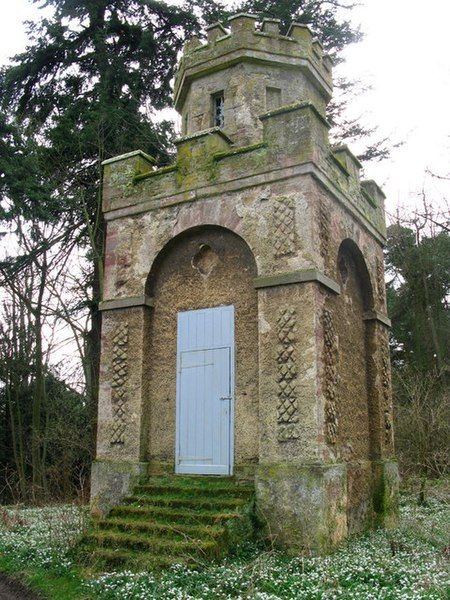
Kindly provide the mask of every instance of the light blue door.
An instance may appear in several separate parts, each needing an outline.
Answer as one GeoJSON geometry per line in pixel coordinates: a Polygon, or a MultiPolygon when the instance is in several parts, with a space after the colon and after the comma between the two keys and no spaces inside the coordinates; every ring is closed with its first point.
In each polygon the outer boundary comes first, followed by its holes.
{"type": "Polygon", "coordinates": [[[177,424],[176,447],[176,472],[195,474],[231,474],[233,449],[234,339],[234,306],[220,307],[182,312],[178,313],[177,354],[177,424]]]}

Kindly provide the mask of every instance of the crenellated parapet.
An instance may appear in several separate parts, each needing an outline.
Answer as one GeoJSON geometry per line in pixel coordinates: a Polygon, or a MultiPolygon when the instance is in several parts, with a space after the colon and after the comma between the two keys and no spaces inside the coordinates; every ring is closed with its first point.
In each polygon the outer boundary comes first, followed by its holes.
{"type": "Polygon", "coordinates": [[[279,21],[275,19],[264,19],[258,28],[258,17],[246,14],[239,14],[229,18],[227,30],[220,22],[207,27],[207,42],[203,43],[195,36],[185,46],[174,85],[174,106],[182,114],[183,134],[190,134],[217,124],[211,121],[211,103],[218,94],[223,94],[224,128],[229,135],[245,143],[255,141],[261,129],[255,116],[270,109],[297,101],[313,101],[323,113],[332,93],[331,58],[324,53],[320,42],[306,25],[293,22],[285,36],[280,34],[279,21]]]}
{"type": "Polygon", "coordinates": [[[107,219],[114,218],[118,211],[136,213],[169,203],[190,202],[219,192],[302,175],[310,175],[332,194],[338,202],[383,243],[385,236],[384,194],[374,181],[360,181],[361,164],[346,145],[331,146],[328,134],[330,126],[326,117],[326,107],[332,92],[331,60],[324,52],[321,44],[307,25],[293,22],[284,36],[280,32],[280,22],[276,19],[264,19],[260,22],[256,16],[241,13],[228,18],[227,27],[218,22],[206,28],[207,39],[204,44],[195,36],[185,44],[174,86],[175,106],[182,114],[182,133],[175,143],[177,153],[173,164],[158,168],[151,157],[139,151],[104,161],[104,208],[107,219]]]}
{"type": "Polygon", "coordinates": [[[262,181],[275,182],[288,177],[310,175],[334,196],[336,200],[383,244],[385,237],[384,194],[374,181],[360,181],[361,164],[346,146],[331,147],[328,140],[329,123],[312,102],[296,102],[259,115],[262,130],[259,142],[243,145],[237,144],[220,128],[214,127],[176,139],[177,156],[173,164],[159,168],[155,167],[150,158],[141,153],[134,153],[106,161],[104,173],[104,209],[107,219],[116,217],[119,211],[137,213],[162,206],[195,201],[213,194],[240,189],[244,186],[259,185],[262,181]]]}
{"type": "Polygon", "coordinates": [[[289,65],[294,68],[300,67],[329,100],[332,93],[332,61],[329,55],[325,54],[321,43],[308,26],[300,23],[293,22],[286,35],[280,34],[279,19],[264,19],[258,29],[257,25],[258,17],[243,13],[230,17],[228,30],[220,22],[207,26],[207,42],[203,43],[196,37],[191,38],[185,45],[175,82],[175,108],[181,108],[189,81],[193,77],[216,70],[228,68],[236,60],[260,61],[267,64],[289,65]]]}

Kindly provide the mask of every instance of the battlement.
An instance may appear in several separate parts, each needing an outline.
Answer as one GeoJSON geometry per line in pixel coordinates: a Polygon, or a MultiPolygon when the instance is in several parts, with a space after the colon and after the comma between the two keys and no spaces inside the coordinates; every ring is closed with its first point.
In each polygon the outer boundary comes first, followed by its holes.
{"type": "Polygon", "coordinates": [[[331,64],[321,45],[306,25],[293,22],[285,35],[280,35],[280,20],[264,19],[259,26],[257,16],[239,13],[229,19],[229,29],[219,22],[208,26],[206,44],[195,37],[186,43],[175,85],[175,103],[182,116],[181,137],[175,141],[177,152],[173,165],[156,168],[149,157],[139,152],[112,159],[105,162],[104,213],[116,214],[127,207],[131,197],[132,210],[142,210],[141,202],[152,209],[155,204],[170,202],[189,202],[222,191],[229,191],[297,177],[311,176],[382,244],[385,237],[384,195],[374,182],[360,181],[360,161],[345,144],[331,147],[328,134],[330,125],[326,117],[326,106],[331,93],[331,64]]]}
{"type": "Polygon", "coordinates": [[[241,13],[228,18],[229,29],[219,22],[207,27],[207,41],[203,44],[197,36],[192,38],[185,44],[174,86],[174,98],[175,108],[181,113],[192,79],[202,78],[208,74],[227,69],[238,63],[249,63],[270,66],[277,68],[300,70],[321,97],[325,104],[330,100],[332,92],[332,62],[329,56],[324,54],[322,45],[307,26],[296,22],[292,23],[286,35],[280,35],[280,22],[276,19],[263,19],[258,28],[258,16],[241,13]]]}

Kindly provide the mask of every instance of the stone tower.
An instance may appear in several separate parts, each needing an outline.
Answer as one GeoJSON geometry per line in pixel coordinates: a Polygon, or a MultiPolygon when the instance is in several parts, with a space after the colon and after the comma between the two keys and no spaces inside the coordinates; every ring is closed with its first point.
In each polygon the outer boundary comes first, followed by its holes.
{"type": "Polygon", "coordinates": [[[139,478],[154,473],[190,473],[207,476],[222,475],[254,481],[259,514],[277,543],[293,550],[328,549],[348,535],[377,524],[390,525],[396,518],[397,467],[393,457],[392,409],[383,256],[385,237],[384,194],[374,181],[360,181],[360,163],[346,146],[330,147],[325,110],[332,94],[331,61],[306,25],[293,23],[286,35],[280,35],[278,20],[265,19],[258,29],[255,16],[240,13],[229,20],[229,30],[218,24],[209,26],[205,45],[195,38],[186,44],[175,82],[175,106],[182,118],[182,136],[176,141],[177,157],[172,165],[158,168],[151,157],[139,151],[104,161],[103,211],[107,222],[97,455],[92,474],[92,501],[95,511],[105,512],[126,494],[139,478]]]}

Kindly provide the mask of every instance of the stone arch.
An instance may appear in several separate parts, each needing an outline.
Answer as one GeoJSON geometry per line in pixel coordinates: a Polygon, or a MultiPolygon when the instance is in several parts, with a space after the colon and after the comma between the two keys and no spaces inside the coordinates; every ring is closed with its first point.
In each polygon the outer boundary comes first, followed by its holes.
{"type": "Polygon", "coordinates": [[[231,304],[235,305],[235,345],[236,361],[234,452],[234,462],[237,467],[256,462],[258,454],[258,352],[257,295],[254,285],[257,269],[255,258],[247,243],[233,231],[216,225],[204,225],[190,228],[172,238],[161,250],[154,261],[146,283],[146,294],[152,298],[153,304],[148,323],[145,347],[146,363],[146,407],[148,439],[147,444],[149,461],[156,463],[165,463],[168,469],[173,469],[175,443],[176,377],[176,325],[178,312],[231,304]]]}
{"type": "Polygon", "coordinates": [[[336,267],[341,293],[334,301],[334,315],[338,346],[338,374],[337,393],[339,400],[339,428],[338,451],[341,458],[347,465],[348,489],[348,498],[347,521],[350,534],[364,529],[369,525],[372,518],[372,470],[371,461],[374,455],[374,435],[376,418],[371,400],[371,376],[369,351],[370,343],[370,330],[367,325],[366,314],[373,309],[373,291],[369,273],[362,253],[357,244],[351,239],[344,239],[339,247],[336,267]]]}
{"type": "Polygon", "coordinates": [[[151,297],[155,279],[157,276],[160,264],[164,261],[166,255],[171,252],[172,248],[180,242],[185,237],[189,237],[195,233],[213,231],[228,233],[240,240],[241,245],[246,248],[250,261],[254,266],[255,275],[257,277],[258,267],[254,251],[248,241],[239,233],[233,228],[231,223],[222,224],[207,220],[203,221],[201,225],[195,224],[191,224],[191,220],[183,219],[183,223],[177,223],[173,230],[173,236],[163,244],[155,254],[145,284],[145,293],[151,297]]]}
{"type": "Polygon", "coordinates": [[[369,270],[362,252],[356,242],[350,238],[346,238],[340,244],[337,255],[337,265],[338,275],[340,275],[339,268],[340,261],[344,255],[349,255],[352,257],[360,283],[364,306],[364,310],[367,311],[372,310],[374,306],[374,300],[373,287],[369,270]]]}

